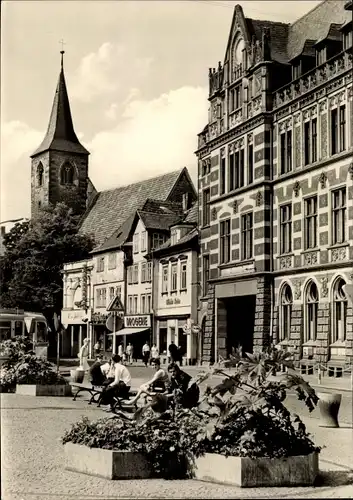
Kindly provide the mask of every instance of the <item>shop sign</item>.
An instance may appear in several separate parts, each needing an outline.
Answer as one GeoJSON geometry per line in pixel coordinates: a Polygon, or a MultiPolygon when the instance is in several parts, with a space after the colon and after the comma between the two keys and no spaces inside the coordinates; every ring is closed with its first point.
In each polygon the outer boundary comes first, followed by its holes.
{"type": "Polygon", "coordinates": [[[127,328],[131,328],[142,327],[149,328],[151,325],[151,320],[150,315],[132,315],[130,316],[125,316],[124,319],[124,327],[127,328]]]}
{"type": "Polygon", "coordinates": [[[88,320],[88,316],[84,310],[74,310],[68,311],[62,310],[61,313],[61,320],[63,324],[80,324],[85,322],[88,320]]]}
{"type": "Polygon", "coordinates": [[[107,320],[108,316],[107,314],[97,313],[92,313],[91,322],[92,323],[98,325],[105,325],[107,320]]]}

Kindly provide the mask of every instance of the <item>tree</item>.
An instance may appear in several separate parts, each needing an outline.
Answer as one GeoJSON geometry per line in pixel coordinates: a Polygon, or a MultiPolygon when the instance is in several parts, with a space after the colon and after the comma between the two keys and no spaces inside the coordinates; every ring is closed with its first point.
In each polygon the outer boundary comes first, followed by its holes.
{"type": "Polygon", "coordinates": [[[51,322],[54,312],[59,314],[62,307],[63,293],[62,270],[63,264],[88,258],[94,244],[90,237],[80,234],[77,220],[67,206],[61,203],[53,207],[43,209],[35,219],[15,226],[4,239],[6,252],[0,261],[0,276],[1,280],[0,299],[0,307],[17,307],[27,310],[42,312],[51,322]]]}

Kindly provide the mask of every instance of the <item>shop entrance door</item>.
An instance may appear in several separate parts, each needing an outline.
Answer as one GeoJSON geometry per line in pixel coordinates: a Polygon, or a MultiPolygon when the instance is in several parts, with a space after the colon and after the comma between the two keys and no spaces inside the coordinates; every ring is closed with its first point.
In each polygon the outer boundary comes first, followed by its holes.
{"type": "Polygon", "coordinates": [[[227,313],[227,337],[226,341],[227,355],[231,354],[233,348],[235,349],[241,347],[243,354],[246,352],[253,353],[253,339],[255,319],[256,295],[244,295],[246,296],[241,296],[223,299],[224,301],[227,313]]]}

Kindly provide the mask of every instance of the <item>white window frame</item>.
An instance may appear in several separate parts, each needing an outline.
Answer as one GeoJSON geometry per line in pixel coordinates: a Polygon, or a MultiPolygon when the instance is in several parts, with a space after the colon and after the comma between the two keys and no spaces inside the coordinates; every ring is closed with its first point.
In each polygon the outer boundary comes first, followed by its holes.
{"type": "Polygon", "coordinates": [[[335,282],[333,288],[332,315],[332,326],[331,343],[333,344],[337,342],[344,342],[347,337],[347,314],[348,300],[344,290],[341,288],[340,284],[345,285],[346,283],[343,278],[339,277],[335,282]],[[338,325],[338,318],[337,311],[339,307],[341,319],[338,325]],[[339,291],[341,292],[339,295],[339,291]]]}
{"type": "Polygon", "coordinates": [[[290,339],[291,323],[291,316],[293,304],[293,298],[292,291],[290,286],[287,282],[283,287],[281,292],[280,301],[279,327],[279,342],[290,339]]]}
{"type": "Polygon", "coordinates": [[[178,263],[174,263],[174,261],[171,265],[171,292],[176,292],[178,288],[178,263]],[[173,283],[174,279],[175,276],[175,283],[173,283]]]}
{"type": "Polygon", "coordinates": [[[318,314],[319,294],[318,287],[314,281],[310,281],[306,287],[305,296],[305,310],[304,339],[304,343],[312,341],[316,341],[317,337],[318,329],[318,314]],[[311,290],[314,286],[316,289],[317,298],[316,299],[312,293],[311,295],[312,290],[311,290]]]}
{"type": "Polygon", "coordinates": [[[161,293],[163,294],[168,293],[169,283],[169,265],[167,264],[163,264],[162,267],[162,282],[161,293]]]}
{"type": "Polygon", "coordinates": [[[103,256],[98,256],[97,259],[97,273],[100,272],[104,272],[105,266],[105,257],[103,256]]]}
{"type": "Polygon", "coordinates": [[[145,252],[147,249],[147,234],[146,230],[145,230],[141,232],[141,252],[145,252]]]}
{"type": "Polygon", "coordinates": [[[184,291],[187,290],[187,260],[182,260],[180,263],[180,291],[184,291]]]}
{"type": "Polygon", "coordinates": [[[139,237],[140,237],[139,233],[135,233],[133,236],[133,253],[139,253],[139,237]]]}

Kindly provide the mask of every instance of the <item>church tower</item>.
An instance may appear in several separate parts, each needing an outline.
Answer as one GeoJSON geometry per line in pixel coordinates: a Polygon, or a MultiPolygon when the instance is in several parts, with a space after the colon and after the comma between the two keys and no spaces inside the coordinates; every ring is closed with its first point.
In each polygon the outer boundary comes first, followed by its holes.
{"type": "Polygon", "coordinates": [[[63,57],[64,51],[61,51],[61,67],[48,127],[46,134],[41,144],[31,156],[31,217],[35,216],[41,208],[63,202],[71,208],[76,215],[82,215],[86,208],[88,181],[88,161],[89,153],[78,140],[74,130],[63,67],[63,57]]]}

